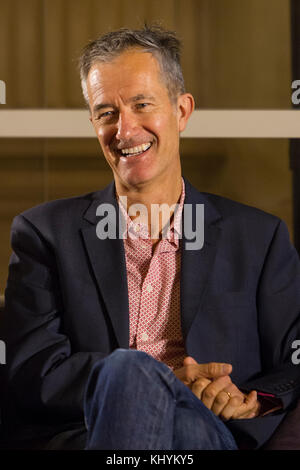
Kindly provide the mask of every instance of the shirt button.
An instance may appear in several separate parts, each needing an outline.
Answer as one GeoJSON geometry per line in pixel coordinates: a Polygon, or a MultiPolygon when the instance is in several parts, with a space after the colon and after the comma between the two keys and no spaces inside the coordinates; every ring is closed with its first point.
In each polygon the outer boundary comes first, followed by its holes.
{"type": "Polygon", "coordinates": [[[152,292],[153,288],[149,283],[146,287],[146,291],[150,293],[152,292]]]}
{"type": "Polygon", "coordinates": [[[149,337],[147,333],[142,333],[141,336],[142,341],[147,341],[149,337]]]}

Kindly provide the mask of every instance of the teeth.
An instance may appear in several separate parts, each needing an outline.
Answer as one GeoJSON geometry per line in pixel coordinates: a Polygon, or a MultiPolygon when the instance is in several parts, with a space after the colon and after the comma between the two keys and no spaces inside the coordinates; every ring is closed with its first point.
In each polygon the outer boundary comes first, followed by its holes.
{"type": "Polygon", "coordinates": [[[123,155],[136,154],[143,152],[149,149],[151,145],[151,143],[146,143],[148,144],[142,144],[138,146],[130,148],[122,149],[121,152],[123,155]]]}

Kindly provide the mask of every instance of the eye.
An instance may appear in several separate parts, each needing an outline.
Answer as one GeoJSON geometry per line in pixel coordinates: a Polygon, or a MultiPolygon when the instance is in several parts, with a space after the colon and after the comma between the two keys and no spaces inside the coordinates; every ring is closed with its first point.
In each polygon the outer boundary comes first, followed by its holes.
{"type": "Polygon", "coordinates": [[[108,111],[106,112],[105,112],[101,114],[100,114],[99,118],[104,118],[109,117],[113,115],[114,111],[108,111]]]}
{"type": "Polygon", "coordinates": [[[106,111],[99,114],[99,113],[96,114],[94,119],[96,120],[94,121],[107,121],[111,119],[115,115],[115,111],[113,110],[109,110],[111,111],[106,111]]]}
{"type": "Polygon", "coordinates": [[[139,109],[142,109],[150,105],[148,104],[150,103],[146,103],[142,102],[144,103],[137,103],[136,107],[139,109]]]}

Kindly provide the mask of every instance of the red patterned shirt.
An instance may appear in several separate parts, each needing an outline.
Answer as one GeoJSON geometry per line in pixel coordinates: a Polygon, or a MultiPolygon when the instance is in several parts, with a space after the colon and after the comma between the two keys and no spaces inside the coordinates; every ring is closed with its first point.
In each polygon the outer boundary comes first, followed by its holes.
{"type": "Polygon", "coordinates": [[[124,242],[126,262],[129,302],[130,334],[130,348],[140,350],[145,352],[174,369],[181,367],[185,356],[184,346],[181,329],[180,300],[180,272],[181,260],[180,239],[182,213],[185,195],[184,182],[182,178],[182,191],[180,201],[172,219],[169,228],[166,232],[166,236],[159,240],[153,249],[147,226],[131,220],[122,204],[119,202],[120,209],[127,222],[127,230],[124,242]]]}

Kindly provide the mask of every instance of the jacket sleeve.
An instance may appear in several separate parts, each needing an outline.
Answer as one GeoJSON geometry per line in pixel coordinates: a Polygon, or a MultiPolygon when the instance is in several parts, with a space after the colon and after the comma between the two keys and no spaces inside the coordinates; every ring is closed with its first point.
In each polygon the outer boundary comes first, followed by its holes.
{"type": "Polygon", "coordinates": [[[232,420],[229,424],[230,429],[238,436],[242,435],[249,438],[253,447],[261,446],[272,434],[285,415],[285,412],[293,407],[300,396],[300,365],[294,362],[295,352],[293,345],[296,340],[300,340],[300,265],[298,253],[291,243],[286,225],[280,220],[276,229],[265,260],[258,286],[257,300],[258,322],[259,326],[262,372],[239,387],[246,392],[254,390],[278,397],[282,403],[282,410],[270,415],[249,420],[232,420]]]}
{"type": "Polygon", "coordinates": [[[276,230],[265,260],[258,287],[257,300],[258,320],[263,373],[243,385],[248,390],[253,389],[280,397],[284,409],[288,408],[300,394],[300,367],[293,359],[295,355],[293,347],[294,342],[300,339],[300,263],[298,253],[290,242],[286,225],[281,220],[276,230]]]}
{"type": "Polygon", "coordinates": [[[83,398],[88,375],[95,362],[105,356],[100,352],[73,352],[70,340],[64,333],[64,314],[55,256],[52,247],[33,225],[21,215],[15,218],[12,225],[11,240],[13,252],[10,262],[7,286],[5,293],[5,309],[0,322],[0,337],[6,342],[6,364],[3,368],[4,396],[4,406],[9,406],[13,403],[26,422],[48,422],[52,420],[73,421],[83,420],[83,398]]]}

